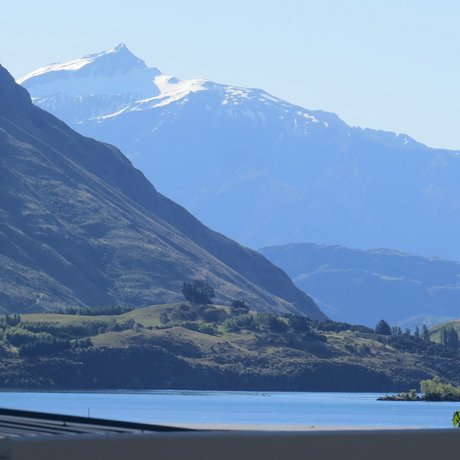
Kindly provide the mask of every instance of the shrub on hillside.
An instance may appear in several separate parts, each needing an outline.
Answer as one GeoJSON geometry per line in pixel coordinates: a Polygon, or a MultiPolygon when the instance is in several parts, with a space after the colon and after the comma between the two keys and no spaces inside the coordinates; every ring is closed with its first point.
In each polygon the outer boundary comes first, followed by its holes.
{"type": "Polygon", "coordinates": [[[213,299],[215,298],[215,292],[211,285],[201,280],[194,280],[190,282],[183,282],[182,293],[185,299],[191,303],[196,305],[201,304],[211,304],[213,299]]]}
{"type": "Polygon", "coordinates": [[[214,325],[210,324],[203,323],[197,322],[185,322],[181,324],[181,326],[187,329],[209,335],[215,335],[219,334],[217,329],[214,325]]]}
{"type": "Polygon", "coordinates": [[[327,321],[323,321],[319,322],[317,320],[314,324],[315,329],[319,331],[328,332],[334,332],[338,333],[339,332],[350,330],[352,329],[353,325],[347,323],[332,321],[334,320],[325,320],[327,321]]]}
{"type": "Polygon", "coordinates": [[[457,351],[459,347],[459,339],[458,334],[454,327],[450,326],[446,326],[448,327],[443,327],[441,330],[441,342],[444,346],[453,350],[457,351]]]}
{"type": "Polygon", "coordinates": [[[375,332],[376,334],[389,336],[392,334],[392,330],[390,326],[386,321],[382,319],[377,324],[375,328],[375,332]]]}
{"type": "Polygon", "coordinates": [[[359,325],[352,325],[350,329],[350,330],[354,332],[365,333],[373,334],[374,332],[375,331],[371,328],[363,325],[359,325]]]}
{"type": "Polygon", "coordinates": [[[200,311],[200,315],[203,319],[204,321],[212,323],[216,323],[224,321],[227,317],[227,315],[224,310],[216,308],[212,306],[206,306],[206,308],[205,308],[200,311]]]}
{"type": "Polygon", "coordinates": [[[19,314],[6,314],[4,318],[4,322],[8,325],[13,327],[17,325],[21,322],[21,318],[19,314]]]}
{"type": "MultiPolygon", "coordinates": [[[[170,314],[162,313],[161,315],[165,314],[169,319],[169,321],[195,321],[198,316],[196,310],[191,308],[187,305],[184,304],[171,310],[170,314]]],[[[160,316],[160,322],[162,319],[160,316]]]]}
{"type": "Polygon", "coordinates": [[[71,348],[70,340],[55,339],[49,340],[51,341],[45,340],[46,341],[39,340],[25,344],[21,347],[19,352],[20,356],[25,357],[34,357],[58,353],[71,348]]]}
{"type": "Polygon", "coordinates": [[[275,314],[263,312],[257,314],[255,319],[259,329],[266,330],[276,333],[282,333],[286,332],[289,328],[288,324],[275,314]]]}
{"type": "Polygon", "coordinates": [[[249,312],[249,308],[244,300],[233,300],[231,303],[232,313],[235,315],[247,314],[249,312]]]}
{"type": "Polygon", "coordinates": [[[258,325],[256,320],[254,316],[249,314],[244,314],[232,318],[228,318],[224,323],[224,327],[227,331],[232,332],[236,332],[240,330],[247,330],[254,331],[258,329],[258,325]]]}
{"type": "Polygon", "coordinates": [[[90,338],[88,337],[85,338],[74,340],[70,342],[72,347],[72,349],[79,350],[89,348],[93,346],[93,344],[90,338]]]}
{"type": "Polygon", "coordinates": [[[11,344],[15,346],[20,347],[26,344],[35,342],[37,341],[48,342],[52,340],[52,335],[44,332],[36,333],[17,327],[12,327],[14,328],[7,329],[5,333],[5,339],[11,344]]]}
{"type": "Polygon", "coordinates": [[[309,319],[303,316],[291,315],[287,317],[287,321],[289,326],[294,332],[303,333],[309,333],[311,332],[310,321],[309,319]]]}
{"type": "Polygon", "coordinates": [[[57,314],[70,315],[95,316],[117,316],[134,310],[134,307],[120,306],[106,306],[104,307],[74,307],[62,308],[56,311],[57,314]]]}
{"type": "Polygon", "coordinates": [[[116,320],[99,320],[92,321],[86,320],[76,320],[75,322],[62,324],[63,323],[51,322],[22,322],[20,327],[25,330],[35,333],[38,333],[42,332],[51,334],[54,337],[64,339],[69,339],[92,336],[104,332],[109,328],[116,324],[116,320]]]}

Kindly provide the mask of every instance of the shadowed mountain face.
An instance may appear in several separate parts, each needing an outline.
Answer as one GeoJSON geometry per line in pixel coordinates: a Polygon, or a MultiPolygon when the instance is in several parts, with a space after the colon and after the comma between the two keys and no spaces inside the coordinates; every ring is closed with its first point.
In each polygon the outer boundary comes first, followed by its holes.
{"type": "Polygon", "coordinates": [[[112,50],[40,69],[19,80],[33,95],[36,104],[60,117],[81,133],[117,145],[162,193],[184,206],[208,225],[252,247],[308,241],[362,248],[391,247],[424,255],[460,260],[458,237],[460,233],[460,152],[431,149],[404,135],[350,127],[334,114],[302,108],[272,96],[261,90],[235,87],[202,80],[182,80],[164,75],[157,69],[148,67],[123,45],[112,50]]]}
{"type": "Polygon", "coordinates": [[[295,287],[286,275],[260,255],[207,228],[181,207],[158,193],[143,175],[116,148],[81,136],[50,114],[32,105],[28,92],[17,85],[5,69],[0,66],[0,306],[5,311],[47,310],[56,307],[118,305],[139,306],[180,300],[182,281],[193,278],[205,279],[216,289],[218,301],[225,302],[235,298],[245,298],[249,304],[259,309],[269,309],[286,312],[301,312],[318,319],[325,317],[310,298],[295,287]]]}
{"type": "Polygon", "coordinates": [[[328,246],[304,243],[262,248],[261,252],[271,261],[285,270],[299,287],[310,293],[323,310],[333,319],[354,323],[363,323],[372,327],[382,318],[392,323],[411,328],[422,323],[430,325],[454,318],[458,318],[460,311],[460,263],[436,258],[427,258],[385,249],[378,249],[365,251],[345,248],[340,246],[328,246]]]}

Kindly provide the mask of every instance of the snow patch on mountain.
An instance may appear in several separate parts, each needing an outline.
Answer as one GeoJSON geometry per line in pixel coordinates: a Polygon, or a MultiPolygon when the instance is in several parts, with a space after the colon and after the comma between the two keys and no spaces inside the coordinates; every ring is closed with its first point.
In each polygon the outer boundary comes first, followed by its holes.
{"type": "MultiPolygon", "coordinates": [[[[166,108],[172,104],[186,104],[199,93],[203,94],[206,110],[225,114],[234,120],[241,116],[255,123],[266,124],[269,119],[286,120],[287,124],[305,132],[304,127],[312,123],[321,124],[322,127],[329,127],[331,114],[320,112],[314,113],[271,95],[260,89],[248,88],[224,85],[201,79],[182,80],[162,73],[156,68],[150,68],[140,59],[131,53],[125,45],[121,44],[109,50],[75,59],[63,64],[53,64],[42,67],[17,80],[33,95],[34,103],[69,122],[81,125],[93,120],[98,122],[120,116],[127,113],[166,108]]],[[[344,125],[336,116],[336,121],[344,125]]]]}
{"type": "Polygon", "coordinates": [[[76,59],[68,62],[64,64],[56,63],[44,66],[36,70],[31,72],[25,76],[17,80],[18,83],[21,84],[28,79],[40,76],[46,74],[50,72],[71,71],[78,70],[94,61],[89,57],[76,59]]]}
{"type": "Polygon", "coordinates": [[[125,44],[121,44],[111,49],[96,53],[72,60],[66,63],[55,63],[44,66],[18,79],[17,83],[22,85],[28,80],[39,77],[46,77],[48,80],[57,76],[62,77],[65,75],[70,78],[73,73],[86,67],[95,67],[90,70],[104,70],[109,71],[111,66],[113,71],[118,71],[124,67],[126,69],[134,67],[140,67],[147,68],[144,62],[129,51],[125,44]]]}
{"type": "Polygon", "coordinates": [[[129,100],[151,97],[159,95],[159,89],[153,83],[153,79],[162,73],[157,69],[147,67],[145,63],[130,52],[125,45],[121,44],[112,49],[75,59],[63,64],[53,64],[41,67],[16,81],[30,91],[36,100],[60,97],[61,101],[66,98],[92,98],[110,95],[114,96],[123,95],[130,95],[129,100]]]}
{"type": "Polygon", "coordinates": [[[171,103],[178,101],[193,93],[206,90],[207,89],[205,80],[179,80],[176,78],[162,75],[154,79],[155,85],[159,88],[160,94],[154,97],[137,101],[128,109],[135,111],[166,106],[171,103]]]}

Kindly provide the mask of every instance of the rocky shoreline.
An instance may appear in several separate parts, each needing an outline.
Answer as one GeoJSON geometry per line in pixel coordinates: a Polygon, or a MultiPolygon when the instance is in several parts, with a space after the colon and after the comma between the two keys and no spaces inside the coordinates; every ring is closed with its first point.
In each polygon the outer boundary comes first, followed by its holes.
{"type": "Polygon", "coordinates": [[[423,401],[427,400],[425,398],[418,395],[417,396],[413,397],[408,393],[402,393],[398,394],[392,395],[387,395],[377,398],[378,401],[423,401]]]}

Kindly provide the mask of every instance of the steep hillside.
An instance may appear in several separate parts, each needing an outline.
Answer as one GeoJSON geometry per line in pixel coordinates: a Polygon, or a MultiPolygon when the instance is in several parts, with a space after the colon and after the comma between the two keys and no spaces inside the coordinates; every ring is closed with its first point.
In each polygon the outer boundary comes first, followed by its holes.
{"type": "Polygon", "coordinates": [[[36,104],[61,117],[81,133],[118,145],[157,187],[159,191],[183,205],[210,226],[252,247],[308,241],[362,248],[389,247],[425,255],[460,260],[458,237],[460,230],[460,157],[459,152],[431,149],[405,135],[350,127],[333,113],[309,110],[289,103],[260,90],[224,85],[202,80],[182,80],[164,75],[157,68],[149,68],[122,45],[112,50],[40,69],[19,80],[31,93],[36,104]]]}
{"type": "Polygon", "coordinates": [[[436,258],[428,258],[386,249],[378,249],[365,251],[345,248],[340,246],[328,246],[304,243],[262,248],[261,252],[271,261],[285,270],[300,288],[311,294],[325,312],[333,319],[355,323],[359,322],[373,327],[380,319],[384,318],[392,323],[411,328],[422,323],[431,325],[460,316],[460,263],[436,258]]]}
{"type": "Polygon", "coordinates": [[[139,306],[179,300],[182,281],[193,278],[205,279],[214,287],[220,302],[243,298],[255,308],[302,312],[314,318],[325,318],[309,297],[295,287],[286,275],[260,255],[207,228],[181,207],[159,194],[143,175],[114,147],[80,136],[53,116],[33,105],[26,90],[17,85],[5,69],[0,67],[0,307],[8,311],[45,310],[65,306],[91,306],[112,305],[139,306]]]}

